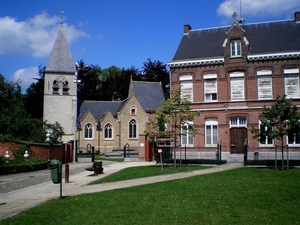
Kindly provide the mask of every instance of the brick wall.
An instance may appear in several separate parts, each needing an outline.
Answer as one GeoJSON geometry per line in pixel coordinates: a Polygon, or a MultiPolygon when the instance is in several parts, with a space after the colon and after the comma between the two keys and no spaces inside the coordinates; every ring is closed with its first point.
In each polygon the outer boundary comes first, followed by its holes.
{"type": "MultiPolygon", "coordinates": [[[[49,144],[28,144],[30,149],[32,152],[34,157],[36,157],[41,158],[41,159],[46,161],[49,159],[53,159],[62,160],[62,152],[61,154],[62,147],[59,143],[59,145],[53,145],[49,146],[49,144]]],[[[24,145],[24,143],[8,142],[0,142],[0,156],[5,156],[7,150],[10,156],[10,159],[14,160],[13,154],[13,150],[17,149],[19,146],[24,145]]]]}

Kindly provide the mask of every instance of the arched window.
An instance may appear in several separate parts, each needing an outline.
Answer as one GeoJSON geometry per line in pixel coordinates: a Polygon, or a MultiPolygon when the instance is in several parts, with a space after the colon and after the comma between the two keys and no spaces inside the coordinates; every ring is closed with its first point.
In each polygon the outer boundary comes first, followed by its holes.
{"type": "Polygon", "coordinates": [[[137,127],[136,122],[133,118],[129,123],[129,138],[137,138],[137,127]]]}
{"type": "Polygon", "coordinates": [[[136,115],[137,114],[136,109],[136,107],[135,106],[131,106],[130,109],[130,115],[136,115]]]}
{"type": "Polygon", "coordinates": [[[87,139],[92,139],[93,137],[93,127],[91,123],[87,123],[85,126],[84,131],[84,138],[87,139]]]}
{"type": "Polygon", "coordinates": [[[111,124],[107,124],[106,126],[105,124],[104,133],[104,138],[107,139],[112,139],[113,131],[112,125],[111,124]]]}

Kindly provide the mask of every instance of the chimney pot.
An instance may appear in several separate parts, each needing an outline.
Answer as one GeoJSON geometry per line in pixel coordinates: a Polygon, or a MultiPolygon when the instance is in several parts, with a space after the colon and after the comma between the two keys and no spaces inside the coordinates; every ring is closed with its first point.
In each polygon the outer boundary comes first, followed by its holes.
{"type": "Polygon", "coordinates": [[[187,25],[184,25],[184,34],[190,33],[188,32],[192,29],[190,25],[189,24],[185,24],[187,25]]]}
{"type": "Polygon", "coordinates": [[[295,12],[294,16],[295,14],[295,20],[296,22],[300,22],[300,12],[295,12]]]}

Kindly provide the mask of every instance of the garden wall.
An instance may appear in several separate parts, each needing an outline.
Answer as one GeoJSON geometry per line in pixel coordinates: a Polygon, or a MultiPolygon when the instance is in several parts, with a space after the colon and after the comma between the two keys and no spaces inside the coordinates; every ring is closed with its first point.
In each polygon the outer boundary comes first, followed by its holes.
{"type": "Polygon", "coordinates": [[[70,162],[72,162],[73,156],[72,149],[72,145],[70,144],[51,144],[51,145],[44,143],[33,143],[27,144],[29,143],[5,142],[0,142],[0,156],[4,157],[6,153],[7,150],[10,156],[10,159],[14,159],[13,154],[13,150],[17,148],[22,145],[27,145],[30,149],[32,152],[34,157],[38,157],[46,161],[49,159],[55,159],[59,160],[63,163],[70,162]]]}

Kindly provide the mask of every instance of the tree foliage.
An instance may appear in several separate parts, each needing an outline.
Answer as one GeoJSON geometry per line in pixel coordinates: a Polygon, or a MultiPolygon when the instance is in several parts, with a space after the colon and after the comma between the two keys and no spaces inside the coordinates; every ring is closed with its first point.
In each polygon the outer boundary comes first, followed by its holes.
{"type": "Polygon", "coordinates": [[[26,93],[24,96],[25,99],[24,106],[27,113],[29,115],[33,118],[42,119],[43,117],[43,102],[44,84],[44,80],[45,66],[39,66],[39,77],[37,78],[33,78],[37,81],[34,83],[32,83],[26,91],[26,93]]]}
{"type": "Polygon", "coordinates": [[[263,107],[262,116],[260,119],[262,126],[267,129],[254,128],[250,131],[254,134],[253,138],[261,142],[265,136],[267,136],[272,139],[275,139],[283,141],[283,137],[286,135],[292,134],[300,131],[300,114],[297,106],[292,104],[292,99],[287,99],[285,95],[283,96],[278,96],[275,101],[273,105],[269,107],[265,106],[263,107]]]}
{"type": "MultiPolygon", "coordinates": [[[[45,133],[46,135],[45,127],[53,125],[49,124],[42,121],[42,118],[33,118],[26,110],[25,104],[25,100],[28,96],[21,94],[21,88],[18,83],[10,83],[6,81],[2,74],[0,74],[0,136],[2,137],[2,141],[6,137],[9,139],[20,140],[32,142],[44,142],[45,138],[46,138],[45,133]]],[[[36,104],[35,103],[33,98],[32,104],[36,104]]],[[[61,132],[57,134],[61,136],[61,132]]],[[[43,107],[42,105],[39,107],[43,107]]]]}
{"type": "Polygon", "coordinates": [[[158,138],[170,138],[173,143],[174,149],[174,166],[176,166],[176,148],[181,146],[180,140],[182,136],[187,134],[182,132],[182,127],[187,125],[189,134],[194,136],[200,133],[198,129],[199,125],[194,123],[193,122],[195,117],[199,116],[201,113],[191,110],[189,101],[185,99],[181,99],[181,93],[180,88],[171,92],[170,98],[164,101],[163,105],[157,109],[154,115],[154,120],[150,120],[151,130],[147,130],[146,134],[150,140],[154,141],[158,138]],[[191,121],[192,123],[187,123],[191,121]]]}

